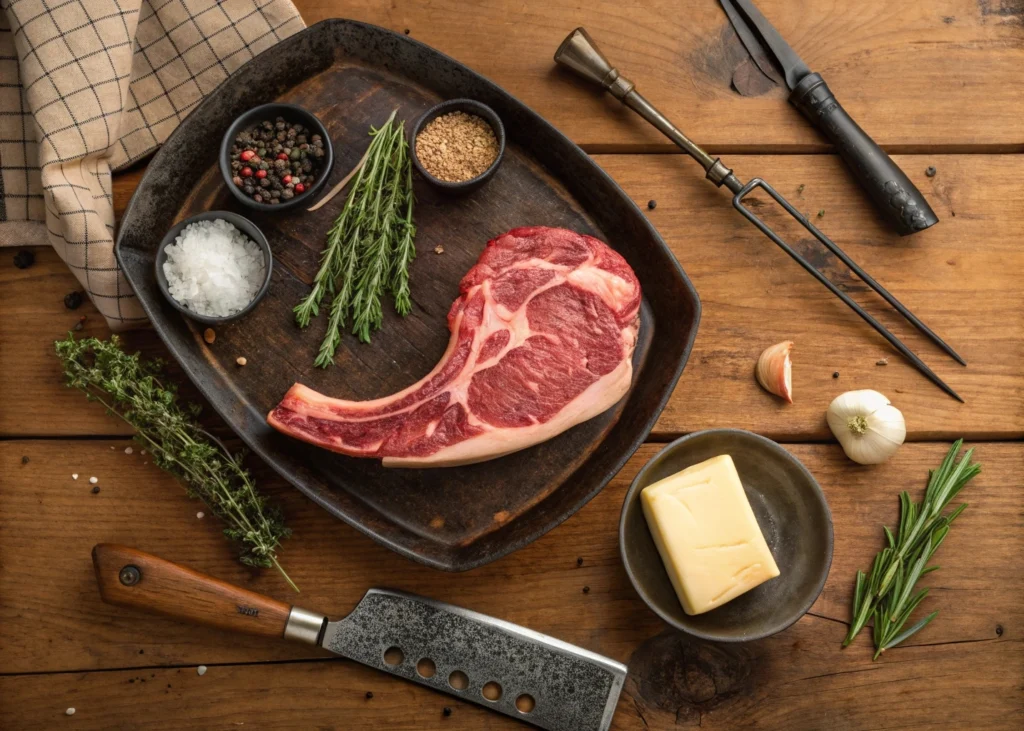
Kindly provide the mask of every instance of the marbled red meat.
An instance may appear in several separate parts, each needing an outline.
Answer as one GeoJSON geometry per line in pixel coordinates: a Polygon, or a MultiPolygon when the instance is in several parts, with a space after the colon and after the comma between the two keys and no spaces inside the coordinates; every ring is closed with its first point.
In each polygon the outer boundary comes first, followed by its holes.
{"type": "Polygon", "coordinates": [[[523,226],[489,241],[477,264],[461,279],[460,294],[447,314],[451,338],[442,360],[425,378],[397,394],[369,401],[347,401],[328,397],[296,383],[268,417],[268,423],[285,434],[346,455],[383,459],[384,466],[404,467],[447,466],[488,460],[537,444],[607,410],[627,393],[632,375],[631,358],[638,334],[641,293],[636,275],[622,257],[598,239],[563,229],[523,226]]]}

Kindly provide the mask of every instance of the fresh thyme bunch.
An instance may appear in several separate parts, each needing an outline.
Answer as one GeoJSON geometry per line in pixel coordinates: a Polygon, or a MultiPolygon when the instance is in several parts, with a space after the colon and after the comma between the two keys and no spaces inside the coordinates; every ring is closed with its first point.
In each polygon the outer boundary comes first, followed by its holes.
{"type": "Polygon", "coordinates": [[[68,386],[82,390],[90,400],[97,401],[136,430],[135,439],[151,453],[156,464],[183,482],[190,497],[201,499],[213,513],[227,524],[223,534],[239,545],[241,562],[245,565],[277,569],[294,589],[299,590],[278,563],[276,553],[281,541],[291,534],[278,510],[267,506],[265,498],[258,493],[252,477],[242,465],[243,453],[232,454],[219,440],[201,427],[196,420],[201,408],[195,404],[179,404],[175,386],[162,381],[162,361],[143,361],[139,354],[129,355],[122,350],[117,335],[105,341],[94,338],[75,339],[70,332],[67,339],[55,342],[56,353],[62,363],[68,386]]]}
{"type": "Polygon", "coordinates": [[[331,365],[346,323],[351,319],[353,332],[363,342],[370,342],[372,332],[380,328],[383,320],[382,297],[387,290],[392,294],[396,311],[404,317],[411,309],[408,268],[415,255],[414,238],[412,176],[408,144],[404,132],[404,122],[395,122],[396,109],[381,128],[371,129],[370,145],[354,176],[344,207],[327,235],[327,242],[311,292],[294,310],[297,324],[304,329],[318,313],[326,296],[331,296],[328,326],[315,365],[324,368],[331,365]]]}
{"type": "Polygon", "coordinates": [[[883,525],[887,546],[876,555],[870,573],[857,572],[849,633],[842,644],[847,647],[869,620],[873,618],[874,659],[922,629],[939,613],[935,610],[904,630],[904,626],[913,612],[929,593],[927,588],[915,593],[916,582],[922,577],[940,567],[927,565],[947,535],[951,525],[968,505],[961,504],[948,514],[942,514],[946,507],[981,469],[980,465],[971,462],[973,449],[967,451],[958,462],[956,458],[964,440],[958,440],[952,446],[938,469],[930,472],[928,485],[921,503],[912,502],[906,490],[900,494],[900,519],[896,535],[883,525]]]}

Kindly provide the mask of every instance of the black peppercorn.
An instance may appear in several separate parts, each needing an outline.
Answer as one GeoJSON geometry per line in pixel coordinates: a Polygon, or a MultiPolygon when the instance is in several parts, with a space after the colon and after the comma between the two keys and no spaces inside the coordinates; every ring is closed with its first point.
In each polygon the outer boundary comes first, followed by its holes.
{"type": "Polygon", "coordinates": [[[98,485],[94,485],[91,489],[90,493],[94,494],[98,494],[100,492],[100,488],[98,485]]]}
{"type": "Polygon", "coordinates": [[[582,566],[585,560],[581,557],[577,557],[576,562],[577,566],[582,566]]]}
{"type": "Polygon", "coordinates": [[[655,209],[657,205],[657,201],[653,199],[652,199],[648,201],[647,206],[649,210],[653,210],[655,209]]]}
{"type": "Polygon", "coordinates": [[[29,463],[30,459],[28,456],[22,456],[21,458],[21,462],[23,465],[29,463]]]}
{"type": "Polygon", "coordinates": [[[447,706],[443,708],[443,714],[446,718],[447,717],[451,716],[452,712],[451,708],[447,706]]]}
{"type": "Polygon", "coordinates": [[[290,174],[293,185],[302,182],[307,189],[315,182],[320,160],[323,156],[323,140],[317,135],[308,134],[309,130],[301,125],[288,123],[283,117],[277,117],[273,122],[265,121],[259,125],[238,135],[231,149],[232,182],[256,202],[274,205],[297,195],[293,190],[290,196],[282,195],[285,187],[283,179],[290,174]],[[318,138],[320,147],[311,147],[308,141],[314,137],[318,138]],[[241,174],[246,167],[254,173],[247,177],[241,174]]]}
{"type": "Polygon", "coordinates": [[[584,594],[589,594],[590,590],[590,587],[588,586],[584,586],[582,591],[583,591],[584,594]]]}
{"type": "Polygon", "coordinates": [[[833,379],[838,379],[840,375],[841,374],[837,371],[835,371],[832,375],[833,379]]]}
{"type": "Polygon", "coordinates": [[[375,696],[374,695],[372,691],[368,691],[364,694],[367,699],[371,699],[375,696]]]}
{"type": "Polygon", "coordinates": [[[64,304],[67,309],[74,310],[81,306],[83,299],[82,293],[78,291],[73,291],[64,296],[64,304]]]}
{"type": "Polygon", "coordinates": [[[14,265],[19,269],[25,269],[33,265],[35,260],[34,252],[27,250],[19,250],[14,256],[14,265]]]}
{"type": "Polygon", "coordinates": [[[930,167],[927,167],[925,173],[927,177],[934,177],[936,174],[936,168],[932,166],[928,166],[930,167]]]}

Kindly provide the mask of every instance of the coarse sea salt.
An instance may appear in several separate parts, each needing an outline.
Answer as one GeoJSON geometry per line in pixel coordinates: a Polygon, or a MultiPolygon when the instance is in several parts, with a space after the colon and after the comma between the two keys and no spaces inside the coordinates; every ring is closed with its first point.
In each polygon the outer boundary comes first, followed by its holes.
{"type": "Polygon", "coordinates": [[[165,250],[167,257],[163,269],[171,296],[182,305],[200,315],[222,317],[233,315],[243,309],[253,300],[265,278],[266,264],[260,247],[225,219],[194,222],[188,225],[165,250]]]}

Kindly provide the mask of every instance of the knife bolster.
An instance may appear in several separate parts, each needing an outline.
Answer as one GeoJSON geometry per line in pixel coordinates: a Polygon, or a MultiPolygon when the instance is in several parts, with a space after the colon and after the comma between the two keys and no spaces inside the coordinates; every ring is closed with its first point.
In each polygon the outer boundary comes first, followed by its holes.
{"type": "Polygon", "coordinates": [[[320,645],[327,626],[327,617],[321,614],[304,609],[296,606],[292,606],[288,616],[283,635],[285,639],[312,645],[320,645]]]}

